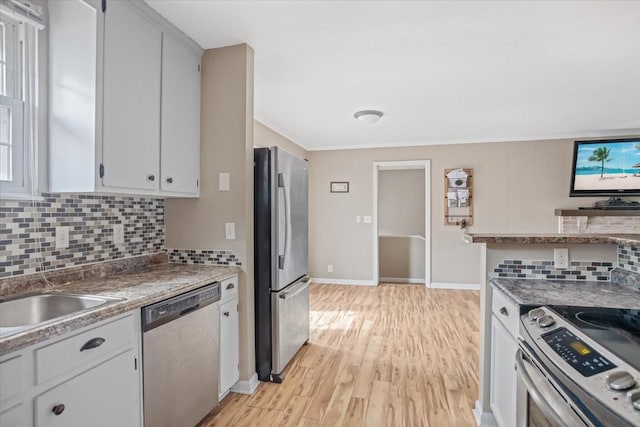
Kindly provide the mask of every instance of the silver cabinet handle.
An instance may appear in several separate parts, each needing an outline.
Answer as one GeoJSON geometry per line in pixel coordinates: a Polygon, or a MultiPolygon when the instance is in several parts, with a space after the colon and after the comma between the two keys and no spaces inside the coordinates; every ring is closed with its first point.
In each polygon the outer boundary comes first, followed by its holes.
{"type": "Polygon", "coordinates": [[[509,313],[508,315],[508,309],[507,311],[506,307],[501,307],[499,311],[500,313],[501,314],[508,317],[509,313]]]}

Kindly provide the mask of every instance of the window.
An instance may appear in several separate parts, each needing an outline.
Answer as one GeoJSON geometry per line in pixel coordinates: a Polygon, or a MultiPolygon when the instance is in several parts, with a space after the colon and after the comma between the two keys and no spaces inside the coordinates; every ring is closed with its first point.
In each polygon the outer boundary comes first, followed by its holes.
{"type": "Polygon", "coordinates": [[[0,192],[3,196],[20,194],[27,195],[33,192],[31,184],[37,182],[35,161],[37,129],[32,121],[37,119],[37,114],[35,109],[37,96],[36,85],[37,77],[36,68],[37,30],[34,26],[20,21],[18,17],[9,15],[0,8],[0,192]]]}

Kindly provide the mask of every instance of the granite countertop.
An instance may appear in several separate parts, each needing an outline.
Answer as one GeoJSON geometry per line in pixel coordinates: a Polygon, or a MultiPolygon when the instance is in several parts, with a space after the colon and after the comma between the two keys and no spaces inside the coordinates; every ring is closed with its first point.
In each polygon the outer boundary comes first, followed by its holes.
{"type": "Polygon", "coordinates": [[[511,244],[636,244],[640,243],[640,235],[636,234],[618,234],[614,235],[602,234],[570,234],[556,233],[534,234],[487,233],[487,234],[476,233],[468,233],[463,237],[466,243],[511,244]]]}
{"type": "Polygon", "coordinates": [[[622,284],[609,282],[575,281],[559,280],[494,278],[489,282],[500,290],[510,299],[518,305],[564,305],[619,308],[640,309],[640,292],[622,284]]]}
{"type": "Polygon", "coordinates": [[[162,263],[151,265],[139,270],[117,274],[105,277],[90,277],[63,283],[54,283],[50,289],[43,289],[41,284],[39,292],[71,293],[123,298],[123,300],[68,317],[0,338],[0,356],[59,335],[168,298],[212,282],[226,279],[241,271],[240,267],[228,266],[212,266],[185,264],[162,263]]]}

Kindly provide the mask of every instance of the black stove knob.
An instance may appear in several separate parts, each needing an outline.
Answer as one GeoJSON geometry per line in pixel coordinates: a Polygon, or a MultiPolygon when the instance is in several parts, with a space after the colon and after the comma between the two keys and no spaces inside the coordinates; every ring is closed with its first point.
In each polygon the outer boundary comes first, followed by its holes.
{"type": "Polygon", "coordinates": [[[640,390],[634,390],[627,392],[627,396],[634,409],[640,411],[640,390]]]}
{"type": "Polygon", "coordinates": [[[537,309],[533,309],[528,312],[529,319],[535,321],[546,314],[544,310],[541,308],[535,308],[537,309]]]}
{"type": "Polygon", "coordinates": [[[555,324],[555,320],[552,316],[548,315],[544,315],[540,317],[536,320],[538,327],[542,328],[546,328],[551,326],[555,324]]]}
{"type": "Polygon", "coordinates": [[[631,374],[625,371],[619,371],[611,373],[605,376],[605,383],[608,388],[614,391],[625,391],[633,388],[636,382],[631,374]]]}

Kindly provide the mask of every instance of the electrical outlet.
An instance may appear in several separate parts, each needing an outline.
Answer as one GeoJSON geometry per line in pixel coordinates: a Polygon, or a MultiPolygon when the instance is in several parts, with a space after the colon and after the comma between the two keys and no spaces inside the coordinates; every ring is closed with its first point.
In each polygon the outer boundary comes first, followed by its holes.
{"type": "Polygon", "coordinates": [[[124,242],[124,225],[122,224],[114,224],[113,229],[113,243],[116,244],[123,244],[124,242]]]}
{"type": "Polygon", "coordinates": [[[55,228],[55,248],[60,249],[69,248],[69,226],[60,226],[55,228]]]}
{"type": "Polygon", "coordinates": [[[230,191],[230,174],[228,173],[219,173],[219,191],[230,191]]]}
{"type": "Polygon", "coordinates": [[[327,268],[327,271],[330,273],[334,272],[333,271],[333,265],[329,264],[327,268]]]}
{"type": "Polygon", "coordinates": [[[234,240],[235,238],[235,223],[225,223],[225,236],[227,240],[234,240]]]}
{"type": "Polygon", "coordinates": [[[554,248],[554,268],[558,269],[565,268],[569,268],[569,252],[568,248],[554,248]]]}

